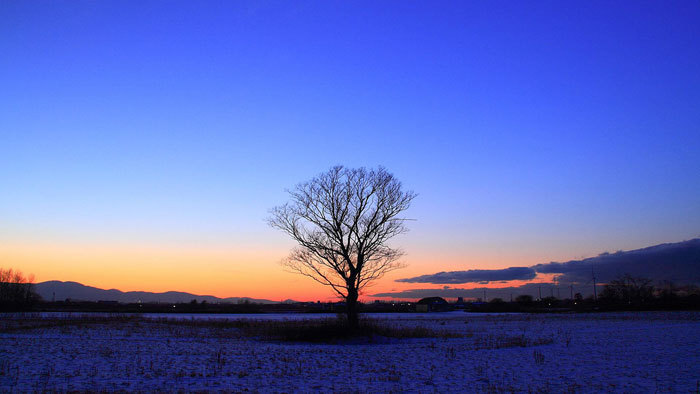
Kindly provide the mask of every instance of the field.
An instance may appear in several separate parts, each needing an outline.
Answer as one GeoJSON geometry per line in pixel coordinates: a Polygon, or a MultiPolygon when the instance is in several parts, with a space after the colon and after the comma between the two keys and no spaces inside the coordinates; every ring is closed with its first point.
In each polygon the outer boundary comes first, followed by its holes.
{"type": "Polygon", "coordinates": [[[426,392],[469,391],[506,392],[589,392],[604,391],[627,392],[696,392],[700,386],[700,312],[652,312],[644,313],[475,315],[459,312],[429,314],[391,314],[372,316],[373,322],[408,334],[404,337],[377,336],[326,343],[287,342],[251,332],[251,328],[262,327],[260,321],[213,318],[173,318],[85,315],[3,315],[0,324],[0,391],[73,390],[212,390],[289,392],[294,391],[407,391],[426,392]],[[417,329],[426,329],[429,337],[413,337],[417,329]]]}

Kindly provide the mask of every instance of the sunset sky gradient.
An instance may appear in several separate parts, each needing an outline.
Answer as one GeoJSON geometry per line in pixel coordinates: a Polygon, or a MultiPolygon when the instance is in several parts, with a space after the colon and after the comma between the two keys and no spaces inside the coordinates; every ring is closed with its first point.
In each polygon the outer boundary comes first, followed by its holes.
{"type": "Polygon", "coordinates": [[[409,212],[411,232],[395,239],[393,244],[405,250],[407,267],[376,283],[366,294],[426,286],[393,281],[442,271],[503,268],[589,257],[604,252],[700,237],[700,2],[665,2],[336,2],[2,1],[0,13],[0,265],[35,274],[37,280],[72,280],[96,287],[154,291],[177,290],[223,297],[238,296],[273,299],[331,299],[331,291],[305,278],[283,272],[279,262],[294,244],[265,223],[269,209],[286,201],[285,190],[337,164],[386,168],[419,195],[409,212]]]}

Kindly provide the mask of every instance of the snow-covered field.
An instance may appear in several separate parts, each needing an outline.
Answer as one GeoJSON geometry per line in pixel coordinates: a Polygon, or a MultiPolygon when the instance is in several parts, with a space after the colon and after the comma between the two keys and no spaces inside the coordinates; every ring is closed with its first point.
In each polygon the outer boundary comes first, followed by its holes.
{"type": "Polygon", "coordinates": [[[376,315],[388,324],[412,326],[419,325],[461,334],[461,338],[379,339],[376,343],[308,344],[269,342],[238,335],[235,329],[172,324],[140,319],[79,323],[81,317],[67,316],[64,320],[76,323],[56,324],[56,316],[0,315],[0,391],[69,390],[173,390],[336,391],[395,391],[442,392],[452,391],[641,392],[694,392],[700,388],[700,312],[673,312],[531,315],[474,315],[458,312],[436,314],[376,315]]]}

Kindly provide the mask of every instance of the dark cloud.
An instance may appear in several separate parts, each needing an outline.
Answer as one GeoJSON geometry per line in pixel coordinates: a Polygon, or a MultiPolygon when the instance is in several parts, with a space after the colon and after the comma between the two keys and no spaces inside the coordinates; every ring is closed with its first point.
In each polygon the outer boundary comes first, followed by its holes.
{"type": "Polygon", "coordinates": [[[554,262],[527,267],[510,267],[505,269],[487,270],[474,270],[443,272],[395,280],[399,282],[410,283],[454,284],[472,283],[485,284],[492,282],[503,283],[514,280],[533,280],[537,273],[548,274],[556,274],[560,283],[583,283],[590,282],[594,273],[598,281],[605,282],[623,274],[646,277],[656,281],[667,280],[678,282],[700,282],[700,239],[693,240],[676,243],[658,245],[642,249],[602,254],[596,257],[559,263],[554,262]]]}
{"type": "Polygon", "coordinates": [[[402,279],[398,279],[397,282],[416,283],[449,284],[476,283],[486,284],[493,281],[530,280],[536,276],[536,272],[532,268],[526,267],[510,267],[510,268],[495,270],[471,270],[463,271],[441,272],[434,274],[402,279]]]}
{"type": "Polygon", "coordinates": [[[388,297],[400,299],[418,299],[431,296],[475,298],[483,298],[485,289],[488,299],[497,297],[505,299],[525,294],[535,297],[555,296],[570,297],[572,293],[580,293],[585,297],[593,293],[592,277],[595,272],[597,284],[601,285],[621,275],[626,274],[652,279],[654,282],[671,281],[679,285],[700,283],[700,238],[676,243],[663,244],[641,249],[602,254],[596,257],[559,263],[555,262],[527,267],[512,267],[501,270],[476,270],[445,272],[398,280],[398,282],[439,284],[473,283],[484,284],[514,280],[531,280],[538,274],[555,274],[558,284],[550,283],[529,283],[521,286],[496,289],[483,287],[472,289],[455,288],[447,286],[436,289],[414,289],[375,294],[374,297],[388,297]]]}
{"type": "Polygon", "coordinates": [[[533,267],[538,273],[559,274],[559,283],[585,283],[591,281],[594,272],[598,281],[605,282],[627,273],[636,276],[649,278],[655,281],[668,280],[679,283],[695,283],[700,282],[700,239],[693,240],[676,243],[658,245],[646,248],[629,251],[602,254],[596,257],[559,263],[555,262],[544,264],[539,264],[533,267]]]}

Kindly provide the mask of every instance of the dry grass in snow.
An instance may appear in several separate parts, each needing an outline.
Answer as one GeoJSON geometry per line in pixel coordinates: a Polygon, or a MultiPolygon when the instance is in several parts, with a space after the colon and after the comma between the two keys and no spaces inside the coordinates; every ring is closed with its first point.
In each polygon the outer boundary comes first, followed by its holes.
{"type": "Polygon", "coordinates": [[[579,392],[604,391],[635,392],[666,391],[690,392],[697,389],[700,376],[700,314],[691,312],[548,315],[500,315],[478,316],[455,312],[429,315],[388,315],[365,323],[371,327],[368,334],[355,338],[329,336],[319,343],[296,342],[307,339],[324,323],[320,321],[194,320],[152,319],[129,316],[78,316],[44,317],[40,315],[4,315],[0,321],[0,391],[65,390],[152,390],[361,391],[486,391],[491,392],[532,391],[579,392]]]}

